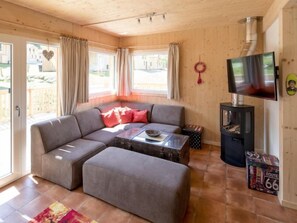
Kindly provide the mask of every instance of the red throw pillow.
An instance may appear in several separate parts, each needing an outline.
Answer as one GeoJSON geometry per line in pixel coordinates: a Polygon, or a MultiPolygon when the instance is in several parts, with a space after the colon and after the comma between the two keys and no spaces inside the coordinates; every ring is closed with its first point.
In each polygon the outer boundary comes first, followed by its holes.
{"type": "Polygon", "coordinates": [[[132,122],[133,115],[133,111],[131,109],[127,108],[124,108],[119,111],[120,123],[123,124],[132,122]]]}
{"type": "Polygon", "coordinates": [[[133,118],[132,122],[135,122],[148,123],[147,116],[147,112],[149,111],[145,110],[137,111],[138,110],[133,110],[133,118]]]}
{"type": "Polygon", "coordinates": [[[119,124],[119,121],[115,111],[113,109],[105,113],[102,113],[101,115],[102,119],[105,125],[105,126],[110,127],[112,127],[119,124]]]}

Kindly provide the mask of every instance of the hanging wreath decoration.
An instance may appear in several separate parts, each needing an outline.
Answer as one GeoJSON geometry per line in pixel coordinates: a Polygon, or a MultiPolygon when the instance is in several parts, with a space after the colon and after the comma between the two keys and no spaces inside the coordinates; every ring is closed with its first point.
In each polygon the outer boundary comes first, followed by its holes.
{"type": "Polygon", "coordinates": [[[201,73],[205,72],[206,68],[206,64],[199,59],[199,63],[198,61],[194,66],[194,68],[195,72],[199,74],[198,77],[197,84],[201,84],[202,82],[201,73]]]}
{"type": "Polygon", "coordinates": [[[201,73],[205,72],[206,68],[206,64],[203,62],[200,61],[196,63],[194,67],[194,68],[197,73],[201,73]]]}

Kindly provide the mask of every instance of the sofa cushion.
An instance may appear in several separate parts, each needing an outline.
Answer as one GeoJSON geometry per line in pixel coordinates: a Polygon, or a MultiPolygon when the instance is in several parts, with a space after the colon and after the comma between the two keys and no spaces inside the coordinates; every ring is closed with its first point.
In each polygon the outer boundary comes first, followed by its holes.
{"type": "Polygon", "coordinates": [[[82,139],[78,139],[55,149],[43,155],[42,156],[42,177],[53,182],[65,187],[71,190],[81,185],[82,181],[82,166],[84,162],[93,156],[101,151],[106,148],[104,144],[100,142],[82,139]]]}
{"type": "Polygon", "coordinates": [[[135,123],[148,123],[147,114],[147,110],[140,110],[142,111],[133,110],[133,117],[132,122],[135,123]]]}
{"type": "Polygon", "coordinates": [[[118,115],[120,120],[119,120],[121,124],[129,123],[132,122],[133,116],[133,110],[129,109],[131,108],[125,107],[120,107],[122,108],[118,109],[118,115]]]}
{"type": "Polygon", "coordinates": [[[115,101],[113,102],[107,103],[100,105],[97,107],[100,111],[102,113],[108,112],[109,111],[114,108],[119,107],[121,107],[121,102],[119,101],[115,101]]]}
{"type": "Polygon", "coordinates": [[[119,124],[119,120],[118,113],[115,109],[111,109],[110,111],[103,113],[101,113],[101,117],[106,127],[112,127],[119,124]]]}
{"type": "Polygon", "coordinates": [[[100,113],[98,109],[96,108],[92,108],[94,109],[91,109],[74,114],[78,122],[82,135],[83,136],[100,129],[104,128],[105,126],[103,122],[101,116],[100,118],[100,113]]]}
{"type": "Polygon", "coordinates": [[[119,129],[118,129],[115,127],[112,128],[104,128],[96,131],[90,134],[85,136],[84,139],[92,140],[102,142],[106,145],[108,146],[113,145],[113,143],[115,136],[119,134],[125,130],[119,129]]]}
{"type": "Polygon", "coordinates": [[[77,121],[75,117],[71,115],[67,115],[69,116],[63,116],[45,121],[35,124],[39,129],[42,139],[44,146],[45,152],[48,152],[58,147],[70,142],[79,138],[81,138],[81,134],[77,121]]]}
{"type": "Polygon", "coordinates": [[[149,123],[151,120],[151,114],[153,106],[153,104],[147,103],[136,102],[122,101],[121,105],[123,106],[121,107],[128,107],[132,109],[142,110],[146,110],[148,111],[148,115],[147,115],[149,123]]]}
{"type": "Polygon", "coordinates": [[[146,129],[150,129],[157,130],[170,133],[181,133],[181,128],[179,126],[163,124],[155,123],[150,123],[146,125],[142,128],[146,129]]]}
{"type": "Polygon", "coordinates": [[[153,107],[151,121],[153,123],[160,123],[165,124],[178,126],[183,127],[185,122],[185,116],[184,107],[180,106],[166,105],[159,105],[155,104],[153,107]]]}

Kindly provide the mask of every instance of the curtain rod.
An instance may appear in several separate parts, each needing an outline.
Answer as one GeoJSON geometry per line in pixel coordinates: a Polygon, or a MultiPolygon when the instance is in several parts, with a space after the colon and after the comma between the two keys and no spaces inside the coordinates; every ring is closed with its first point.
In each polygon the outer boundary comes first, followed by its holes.
{"type": "MultiPolygon", "coordinates": [[[[1,19],[0,18],[0,23],[5,23],[7,24],[16,26],[27,29],[34,31],[39,31],[39,32],[51,34],[57,36],[57,38],[60,38],[62,36],[71,36],[69,35],[65,35],[58,32],[45,30],[46,29],[37,28],[32,26],[21,24],[14,22],[9,21],[1,19]]],[[[119,47],[115,46],[107,44],[94,41],[90,40],[88,40],[89,43],[103,46],[111,48],[117,48],[119,47]]]]}
{"type": "Polygon", "coordinates": [[[76,36],[69,35],[63,34],[61,34],[60,36],[60,40],[62,38],[67,38],[79,40],[88,41],[87,39],[78,37],[76,36]]]}

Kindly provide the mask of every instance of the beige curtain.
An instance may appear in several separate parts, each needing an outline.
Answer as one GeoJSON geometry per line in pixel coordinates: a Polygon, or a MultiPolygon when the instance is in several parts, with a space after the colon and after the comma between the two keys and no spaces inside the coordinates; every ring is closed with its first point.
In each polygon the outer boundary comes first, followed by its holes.
{"type": "Polygon", "coordinates": [[[61,115],[74,114],[78,102],[79,103],[83,103],[88,102],[89,88],[89,80],[89,63],[88,42],[89,41],[70,37],[61,37],[62,65],[62,72],[60,80],[61,115]]]}
{"type": "Polygon", "coordinates": [[[130,66],[129,49],[118,49],[117,52],[117,65],[116,69],[117,79],[117,96],[128,96],[131,94],[131,90],[130,83],[131,85],[130,76],[130,66]]]}
{"type": "Polygon", "coordinates": [[[170,43],[169,47],[168,60],[168,91],[167,98],[170,99],[179,100],[180,96],[179,87],[179,48],[178,44],[174,43],[170,43]]]}

